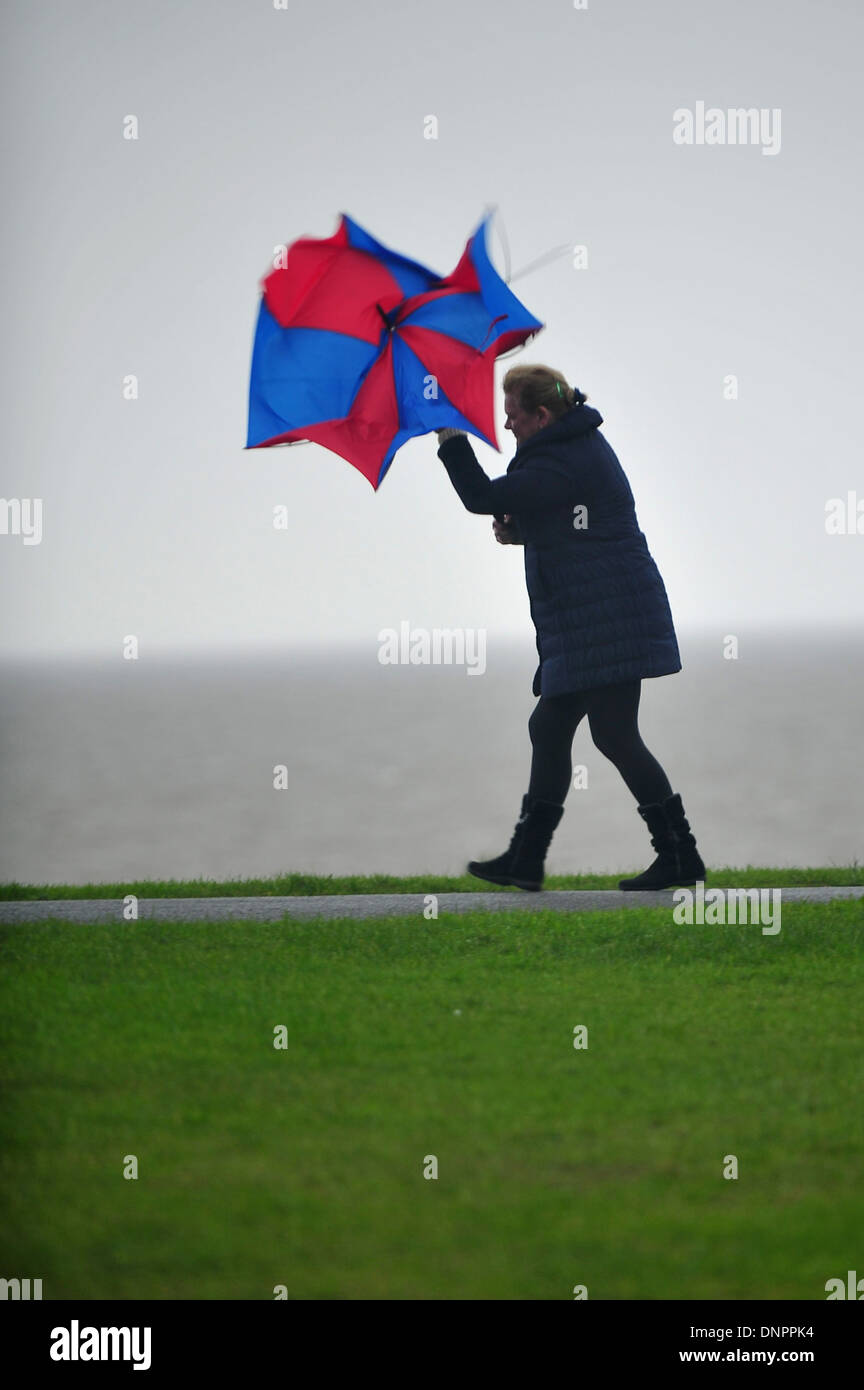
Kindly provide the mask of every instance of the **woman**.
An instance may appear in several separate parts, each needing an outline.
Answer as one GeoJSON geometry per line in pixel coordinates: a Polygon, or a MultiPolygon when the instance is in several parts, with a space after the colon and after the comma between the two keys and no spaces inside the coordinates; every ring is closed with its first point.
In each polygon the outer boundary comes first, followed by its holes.
{"type": "Polygon", "coordinates": [[[637,802],[637,811],[648,826],[657,857],[645,873],[618,883],[623,890],[652,890],[696,884],[706,873],[682,806],[661,765],[643,743],[637,724],[642,679],[678,672],[682,665],[664,584],[637,521],[633,495],[619,460],[598,429],[604,418],[554,368],[522,365],[507,371],[503,384],[507,424],[518,444],[505,476],[490,481],[478,463],[465,432],[453,429],[438,430],[439,456],[468,511],[494,515],[493,531],[500,544],[524,544],[526,578],[539,660],[532,693],[540,698],[528,722],[532,751],[530,782],[508,851],[494,860],[468,863],[469,873],[488,881],[536,891],[542,888],[546,853],[561,818],[572,775],[571,751],[575,730],[586,713],[595,745],[617,768],[637,802]]]}

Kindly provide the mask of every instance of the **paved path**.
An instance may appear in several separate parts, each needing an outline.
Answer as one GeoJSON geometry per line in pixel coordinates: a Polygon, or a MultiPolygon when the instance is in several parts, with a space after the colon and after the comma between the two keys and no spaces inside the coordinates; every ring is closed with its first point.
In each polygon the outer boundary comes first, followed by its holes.
{"type": "MultiPolygon", "coordinates": [[[[426,898],[420,893],[401,894],[333,895],[302,897],[155,898],[138,900],[138,919],[187,922],[223,920],[277,921],[286,917],[299,920],[345,918],[360,919],[415,915],[422,920],[426,898]]],[[[564,912],[656,906],[674,907],[674,890],[659,892],[624,892],[616,890],[524,892],[520,891],[436,893],[439,913],[463,913],[480,910],[499,911],[557,911],[564,912]]],[[[0,902],[0,923],[25,923],[54,918],[70,922],[89,923],[123,920],[121,899],[0,902]]],[[[804,901],[826,902],[838,898],[864,898],[864,885],[848,887],[782,887],[781,903],[804,901]]]]}

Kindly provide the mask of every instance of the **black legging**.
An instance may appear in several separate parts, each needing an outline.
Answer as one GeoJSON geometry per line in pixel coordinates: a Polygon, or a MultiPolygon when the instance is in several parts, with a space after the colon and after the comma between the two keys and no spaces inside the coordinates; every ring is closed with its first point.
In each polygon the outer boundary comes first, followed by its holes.
{"type": "Polygon", "coordinates": [[[642,681],[637,681],[595,688],[553,697],[541,696],[529,720],[529,731],[533,749],[529,793],[532,797],[562,805],[570,788],[572,776],[571,748],[576,729],[586,712],[594,745],[615,765],[639,805],[660,802],[673,795],[672,787],[662,767],[643,742],[638,727],[638,710],[642,681]]]}

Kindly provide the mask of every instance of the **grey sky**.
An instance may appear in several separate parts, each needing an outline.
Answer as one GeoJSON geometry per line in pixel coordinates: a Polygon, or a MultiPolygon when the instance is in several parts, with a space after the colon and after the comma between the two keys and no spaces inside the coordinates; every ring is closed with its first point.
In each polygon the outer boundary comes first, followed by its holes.
{"type": "MultiPolygon", "coordinates": [[[[576,271],[566,256],[517,281],[513,288],[548,328],[496,373],[518,361],[547,361],[590,395],[635,492],[638,519],[665,580],[676,625],[731,632],[757,621],[787,626],[860,621],[864,535],[826,535],[825,502],[864,489],[860,434],[861,164],[859,99],[862,10],[854,3],[767,0],[566,3],[290,3],[285,11],[244,0],[5,5],[2,87],[7,225],[3,260],[3,498],[42,498],[42,543],[0,534],[4,651],[116,650],[129,632],[146,648],[369,641],[385,626],[468,627],[531,638],[520,548],[497,546],[488,520],[465,513],[427,436],[402,448],[377,495],[350,464],[316,446],[245,451],[248,376],[260,281],[277,243],[333,233],[344,210],[381,240],[443,273],[453,268],[488,203],[498,205],[514,271],[561,243],[586,244],[590,266],[576,271]],[[781,110],[781,148],[772,156],[754,145],[676,146],[672,112],[705,105],[781,110]],[[140,399],[121,398],[125,374],[138,375],[140,399]],[[272,529],[275,505],[289,507],[289,530],[272,529]],[[122,139],[123,118],[136,115],[139,140],[122,139]],[[723,399],[726,375],[738,376],[739,400],[723,399]],[[423,139],[424,117],[438,117],[438,140],[423,139]]],[[[497,388],[500,455],[473,441],[486,472],[501,474],[513,453],[497,388]]],[[[493,224],[492,257],[505,265],[493,224]]]]}

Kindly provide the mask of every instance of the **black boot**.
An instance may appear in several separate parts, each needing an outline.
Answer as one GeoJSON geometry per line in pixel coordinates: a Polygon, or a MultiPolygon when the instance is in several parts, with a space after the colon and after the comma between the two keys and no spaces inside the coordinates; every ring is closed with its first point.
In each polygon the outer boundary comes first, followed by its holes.
{"type": "Polygon", "coordinates": [[[649,891],[678,886],[693,886],[696,882],[705,880],[706,868],[699,854],[685,814],[680,794],[676,793],[662,802],[637,807],[638,812],[651,831],[651,842],[658,854],[653,864],[639,876],[619,881],[619,889],[627,891],[649,891]]]}
{"type": "Polygon", "coordinates": [[[520,844],[524,827],[527,821],[532,801],[531,797],[527,794],[523,796],[521,812],[508,848],[505,853],[489,861],[470,861],[467,866],[468,872],[477,877],[498,884],[507,885],[511,883],[510,875],[511,862],[520,844]]]}
{"type": "Polygon", "coordinates": [[[545,857],[555,831],[563,815],[564,806],[536,799],[531,805],[516,852],[511,861],[509,883],[526,891],[539,891],[543,887],[545,857]]]}

